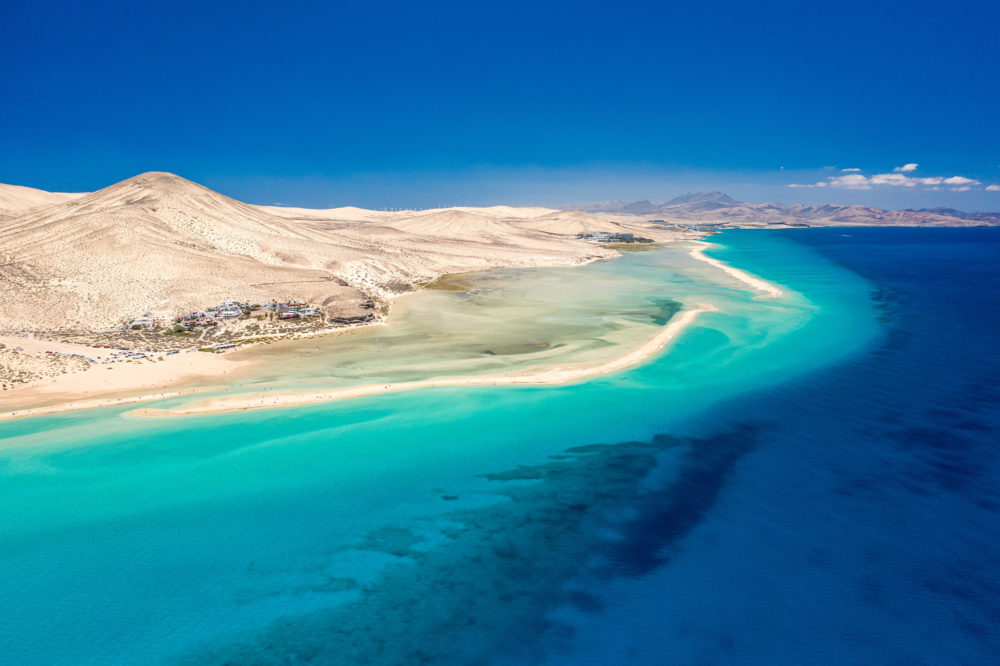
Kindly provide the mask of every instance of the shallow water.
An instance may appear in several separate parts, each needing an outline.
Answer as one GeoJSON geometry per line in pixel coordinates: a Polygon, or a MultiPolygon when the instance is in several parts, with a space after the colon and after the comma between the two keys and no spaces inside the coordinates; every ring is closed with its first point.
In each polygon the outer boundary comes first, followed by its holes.
{"type": "Polygon", "coordinates": [[[464,308],[453,291],[413,297],[372,370],[344,372],[375,340],[363,338],[294,367],[295,381],[325,383],[390,375],[427,350],[427,374],[491,366],[497,357],[469,354],[487,343],[507,365],[525,364],[524,340],[563,341],[600,351],[602,337],[628,331],[643,340],[661,323],[666,301],[716,303],[725,312],[706,314],[666,353],[640,368],[570,386],[426,390],[295,409],[163,420],[133,420],[123,408],[0,424],[0,573],[0,652],[22,664],[201,663],[662,663],[666,660],[753,663],[921,662],[979,663],[996,645],[995,560],[988,546],[995,533],[995,409],[987,393],[996,387],[997,319],[984,305],[997,302],[997,233],[967,230],[937,232],[852,230],[848,237],[827,231],[724,233],[715,256],[781,284],[790,294],[776,303],[752,297],[728,278],[678,252],[651,252],[574,269],[490,273],[464,308]],[[467,317],[456,340],[442,341],[439,323],[467,317]],[[501,325],[488,324],[492,310],[506,312],[501,325]],[[962,291],[970,275],[981,289],[962,291]]]}
{"type": "MultiPolygon", "coordinates": [[[[654,251],[627,254],[619,259],[578,268],[507,269],[462,275],[461,290],[427,290],[396,300],[388,325],[365,328],[337,335],[256,347],[230,355],[232,359],[253,361],[228,391],[321,387],[396,382],[432,377],[501,374],[557,365],[592,365],[614,358],[652,337],[680,307],[710,304],[734,312],[746,307],[748,298],[744,285],[717,269],[688,256],[689,244],[679,244],[654,251]]],[[[782,324],[807,315],[808,301],[791,293],[779,303],[782,324]]],[[[769,309],[760,303],[761,314],[769,309]]]]}

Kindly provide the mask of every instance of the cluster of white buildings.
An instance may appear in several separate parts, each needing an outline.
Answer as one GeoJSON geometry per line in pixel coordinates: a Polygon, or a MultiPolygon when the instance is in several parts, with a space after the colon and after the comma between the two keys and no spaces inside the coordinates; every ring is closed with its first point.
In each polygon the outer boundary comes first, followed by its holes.
{"type": "MultiPolygon", "coordinates": [[[[321,311],[315,306],[299,301],[275,302],[263,305],[254,305],[228,300],[215,307],[175,317],[173,322],[188,329],[207,326],[215,326],[221,321],[239,319],[264,313],[273,313],[281,320],[316,317],[322,316],[321,311]]],[[[127,323],[127,327],[136,330],[150,330],[156,327],[158,320],[148,313],[127,323]]]]}
{"type": "Polygon", "coordinates": [[[176,318],[176,322],[187,328],[198,326],[213,326],[220,320],[238,319],[244,317],[245,311],[253,309],[257,306],[244,305],[232,300],[228,300],[215,307],[203,311],[193,312],[176,318]]]}
{"type": "Polygon", "coordinates": [[[276,302],[261,307],[262,310],[272,312],[277,314],[278,319],[284,320],[320,316],[320,311],[316,307],[300,301],[289,301],[280,303],[276,302]]]}
{"type": "Polygon", "coordinates": [[[630,233],[613,233],[602,231],[598,231],[591,234],[578,234],[577,238],[590,242],[609,243],[631,243],[636,241],[634,234],[630,233]]]}

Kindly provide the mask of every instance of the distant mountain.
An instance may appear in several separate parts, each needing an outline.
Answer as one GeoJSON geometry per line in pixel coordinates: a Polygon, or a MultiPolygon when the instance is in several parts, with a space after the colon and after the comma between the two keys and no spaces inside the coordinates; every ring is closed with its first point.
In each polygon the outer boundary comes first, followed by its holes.
{"type": "Polygon", "coordinates": [[[664,220],[666,224],[746,227],[875,226],[1000,226],[1000,213],[975,212],[970,213],[948,208],[886,210],[867,206],[830,204],[819,206],[764,204],[740,202],[721,192],[714,191],[685,194],[665,202],[638,201],[626,204],[619,201],[598,202],[567,207],[565,208],[595,213],[617,214],[664,220]]]}
{"type": "Polygon", "coordinates": [[[669,207],[683,206],[689,208],[704,210],[715,210],[715,209],[732,207],[740,205],[740,203],[722,192],[715,191],[707,192],[690,193],[676,197],[662,206],[669,207]]]}
{"type": "Polygon", "coordinates": [[[565,205],[557,207],[561,210],[589,212],[620,212],[626,204],[620,200],[613,200],[611,201],[599,201],[565,205]]]}
{"type": "Polygon", "coordinates": [[[621,208],[621,212],[623,212],[635,215],[645,215],[658,213],[663,204],[644,200],[625,205],[621,208]]]}
{"type": "Polygon", "coordinates": [[[981,221],[987,222],[991,224],[997,224],[1000,219],[1000,213],[978,212],[964,212],[952,208],[940,207],[928,209],[906,209],[916,213],[928,213],[953,217],[961,219],[981,221]]]}

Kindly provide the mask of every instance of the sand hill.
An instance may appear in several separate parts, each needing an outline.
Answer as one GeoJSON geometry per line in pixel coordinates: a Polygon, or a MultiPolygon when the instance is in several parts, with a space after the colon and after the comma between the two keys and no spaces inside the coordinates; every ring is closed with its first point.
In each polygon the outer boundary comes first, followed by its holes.
{"type": "Polygon", "coordinates": [[[0,233],[0,252],[3,300],[0,304],[0,330],[107,329],[146,312],[169,316],[185,310],[203,308],[226,298],[266,300],[276,297],[305,297],[320,303],[359,307],[365,297],[321,270],[311,269],[301,256],[306,241],[294,228],[255,209],[170,174],[145,174],[71,201],[32,211],[9,220],[0,233]]]}
{"type": "MultiPolygon", "coordinates": [[[[329,315],[358,316],[370,294],[388,296],[445,273],[505,266],[570,265],[615,254],[611,251],[574,238],[583,228],[606,229],[610,223],[581,212],[562,219],[550,209],[470,208],[386,213],[352,208],[318,210],[256,206],[242,203],[172,174],[151,171],[87,195],[58,195],[9,186],[3,190],[21,210],[0,224],[0,331],[102,330],[122,325],[125,321],[148,312],[163,317],[210,306],[228,298],[258,302],[294,298],[322,305],[329,315]]],[[[667,240],[671,235],[654,225],[637,224],[634,232],[667,240]]]]}
{"type": "Polygon", "coordinates": [[[0,184],[0,220],[13,217],[31,209],[69,201],[83,196],[87,193],[56,193],[28,187],[14,185],[0,184]]]}
{"type": "Polygon", "coordinates": [[[485,212],[472,212],[467,210],[445,209],[418,213],[408,217],[387,222],[389,226],[416,236],[430,236],[449,239],[459,239],[485,242],[510,240],[519,233],[518,229],[501,218],[485,212]]]}
{"type": "Polygon", "coordinates": [[[592,234],[600,231],[615,233],[626,231],[620,223],[609,221],[586,213],[575,211],[553,211],[536,217],[520,220],[514,223],[521,228],[556,234],[592,234]]]}

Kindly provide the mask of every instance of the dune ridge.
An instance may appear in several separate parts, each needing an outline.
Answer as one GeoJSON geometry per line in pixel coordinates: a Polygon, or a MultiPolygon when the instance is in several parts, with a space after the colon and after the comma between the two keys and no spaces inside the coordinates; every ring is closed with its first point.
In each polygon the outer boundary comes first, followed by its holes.
{"type": "MultiPolygon", "coordinates": [[[[227,299],[253,302],[292,299],[318,304],[330,317],[360,316],[369,297],[389,298],[445,274],[501,267],[568,266],[617,255],[615,251],[576,239],[580,229],[624,229],[585,213],[562,214],[546,208],[491,207],[385,212],[346,207],[322,210],[248,205],[170,173],[148,172],[88,194],[68,195],[23,191],[7,185],[0,193],[18,192],[20,204],[46,203],[17,212],[0,224],[0,332],[91,331],[109,329],[148,312],[162,318],[210,306],[227,299]]],[[[643,222],[630,228],[637,234],[669,241],[680,234],[643,222]]]]}
{"type": "Polygon", "coordinates": [[[81,193],[50,192],[34,188],[16,185],[0,184],[0,220],[20,214],[32,209],[50,206],[80,198],[88,193],[81,193]]]}

